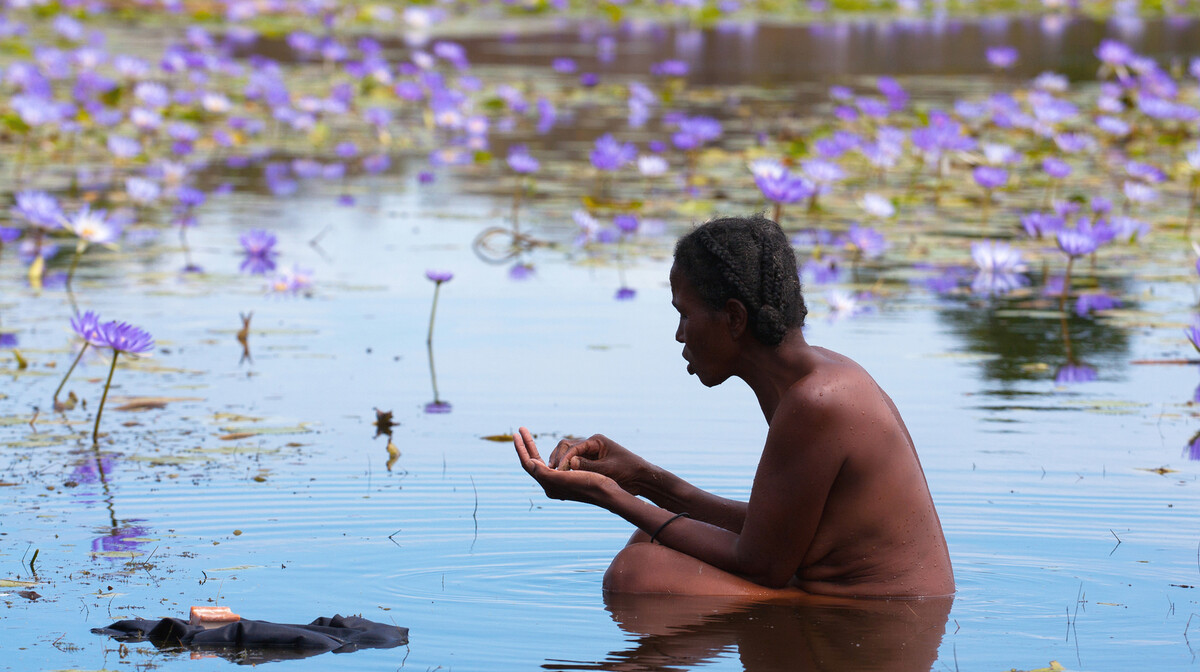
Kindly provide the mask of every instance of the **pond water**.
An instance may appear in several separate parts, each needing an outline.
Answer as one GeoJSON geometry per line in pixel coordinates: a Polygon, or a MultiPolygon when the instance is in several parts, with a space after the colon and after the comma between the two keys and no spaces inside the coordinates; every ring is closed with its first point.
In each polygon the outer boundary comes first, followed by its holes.
{"type": "MultiPolygon", "coordinates": [[[[517,465],[510,442],[488,440],[526,425],[551,446],[560,436],[603,432],[698,485],[728,497],[746,498],[766,428],[753,396],[735,381],[708,391],[686,375],[667,286],[671,240],[701,214],[672,214],[614,253],[594,254],[573,245],[578,198],[564,197],[556,178],[544,177],[520,216],[522,229],[546,243],[500,265],[481,261],[472,242],[487,228],[508,223],[513,182],[484,170],[445,171],[426,184],[414,159],[385,175],[363,176],[277,198],[248,189],[211,201],[189,236],[191,261],[205,272],[185,274],[176,235],[83,256],[70,294],[57,284],[35,291],[12,250],[0,251],[0,327],[17,337],[22,358],[0,358],[0,556],[3,578],[31,583],[4,587],[0,665],[6,669],[219,669],[229,662],[118,644],[88,632],[117,618],[182,616],[190,605],[225,604],[247,617],[291,623],[350,613],[411,628],[409,647],[278,663],[296,669],[465,669],[972,670],[1046,667],[1054,659],[1075,670],[1194,669],[1200,638],[1199,454],[1195,451],[1197,370],[1181,332],[1197,299],[1192,256],[1177,208],[1135,252],[1123,247],[1076,271],[1122,297],[1124,306],[1100,319],[1059,312],[1034,289],[994,298],[926,290],[921,259],[969,263],[969,242],[1002,229],[967,198],[944,212],[920,198],[886,231],[893,248],[881,261],[848,264],[835,288],[873,291],[862,312],[833,310],[823,285],[806,277],[812,310],[805,336],[861,362],[894,398],[917,444],[950,547],[959,588],[953,603],[897,613],[889,604],[850,610],[730,607],[711,600],[605,599],[599,585],[608,562],[632,530],[600,509],[547,500],[517,465]],[[49,400],[75,352],[68,323],[74,306],[141,324],[158,339],[154,356],[119,367],[97,447],[89,438],[108,360],[86,356],[66,387],[89,405],[55,413],[49,400]],[[310,295],[266,292],[267,279],[241,273],[238,236],[251,226],[276,233],[281,264],[314,268],[310,295]],[[454,271],[440,290],[432,349],[425,346],[433,289],[425,269],[454,271]],[[393,413],[394,458],[376,427],[376,410],[393,413]],[[244,350],[239,315],[253,312],[244,350]]],[[[918,102],[1005,86],[969,46],[988,25],[1009,37],[1035,29],[1020,22],[967,25],[951,53],[970,54],[945,73],[930,73],[915,61],[791,69],[751,83],[714,65],[707,85],[730,88],[767,109],[791,109],[839,79],[895,73],[918,102]]],[[[1087,54],[1105,33],[1164,58],[1200,54],[1196,23],[1148,24],[1139,32],[1081,21],[1055,34],[1086,35],[1070,52],[1087,54]],[[1193,36],[1170,46],[1162,35],[1193,36]]],[[[538,34],[464,43],[484,70],[529,67],[503,57],[504,50],[536,52],[555,37],[538,34]]],[[[764,207],[749,186],[702,185],[718,212],[764,207]]],[[[560,130],[543,142],[546,157],[574,154],[595,136],[560,130]]],[[[877,29],[848,28],[855,52],[890,54],[877,29]]],[[[735,147],[756,126],[725,106],[735,147]]],[[[813,226],[844,227],[843,207],[832,202],[813,226]]],[[[693,52],[653,54],[645,62],[708,53],[703,38],[693,52]]],[[[204,179],[242,181],[243,175],[210,167],[204,179]]],[[[811,225],[798,206],[786,221],[793,230],[811,225]]],[[[1047,55],[1026,75],[1058,62],[1047,55]]],[[[630,50],[647,43],[629,30],[630,50]]]]}

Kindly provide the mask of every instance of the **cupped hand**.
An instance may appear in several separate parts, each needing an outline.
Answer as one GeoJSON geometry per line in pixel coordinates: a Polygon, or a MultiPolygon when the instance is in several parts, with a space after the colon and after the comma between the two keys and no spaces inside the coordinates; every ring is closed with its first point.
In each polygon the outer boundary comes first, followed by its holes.
{"type": "Polygon", "coordinates": [[[541,458],[531,434],[524,426],[514,436],[515,449],[522,466],[541,486],[547,496],[553,499],[576,501],[593,504],[601,505],[618,485],[614,480],[600,473],[585,471],[562,471],[550,468],[541,458]]]}
{"type": "Polygon", "coordinates": [[[619,444],[599,433],[583,440],[562,439],[556,447],[549,458],[548,467],[562,471],[584,471],[602,474],[612,479],[625,490],[635,495],[640,494],[641,485],[651,474],[653,467],[650,463],[619,444]]]}

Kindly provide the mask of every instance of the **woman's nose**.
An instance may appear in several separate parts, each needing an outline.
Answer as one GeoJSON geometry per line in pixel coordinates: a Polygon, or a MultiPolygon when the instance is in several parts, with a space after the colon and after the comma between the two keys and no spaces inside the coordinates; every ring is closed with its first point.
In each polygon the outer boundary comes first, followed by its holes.
{"type": "Polygon", "coordinates": [[[680,343],[684,343],[683,330],[683,326],[681,322],[677,327],[675,334],[675,340],[680,343]]]}

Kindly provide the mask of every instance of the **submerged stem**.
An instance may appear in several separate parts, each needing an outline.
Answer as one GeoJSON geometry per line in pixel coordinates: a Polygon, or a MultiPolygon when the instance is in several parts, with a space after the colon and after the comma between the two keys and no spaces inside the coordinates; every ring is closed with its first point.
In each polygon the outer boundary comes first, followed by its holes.
{"type": "Polygon", "coordinates": [[[69,377],[81,359],[89,344],[87,341],[84,341],[83,346],[54,393],[52,400],[57,404],[57,399],[69,377]]]}
{"type": "Polygon", "coordinates": [[[1062,291],[1059,298],[1059,308],[1060,312],[1065,311],[1065,304],[1070,288],[1072,265],[1073,267],[1074,256],[1068,256],[1068,261],[1063,281],[1062,291]]]}
{"type": "Polygon", "coordinates": [[[98,431],[103,409],[115,370],[120,351],[113,349],[113,361],[110,370],[98,409],[92,437],[93,446],[98,443],[98,431]]]}

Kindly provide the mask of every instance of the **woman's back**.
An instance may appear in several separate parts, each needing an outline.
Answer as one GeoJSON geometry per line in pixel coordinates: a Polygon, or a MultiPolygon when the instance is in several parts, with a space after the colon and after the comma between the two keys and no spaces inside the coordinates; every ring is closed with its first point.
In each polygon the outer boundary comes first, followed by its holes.
{"type": "Polygon", "coordinates": [[[954,589],[950,561],[942,530],[912,440],[894,404],[863,368],[843,355],[821,348],[804,346],[814,367],[788,391],[775,413],[803,414],[827,425],[816,432],[806,431],[791,443],[795,454],[783,462],[800,482],[814,463],[832,461],[838,465],[811,541],[796,574],[794,585],[808,592],[840,595],[909,596],[950,594],[954,589]]]}

